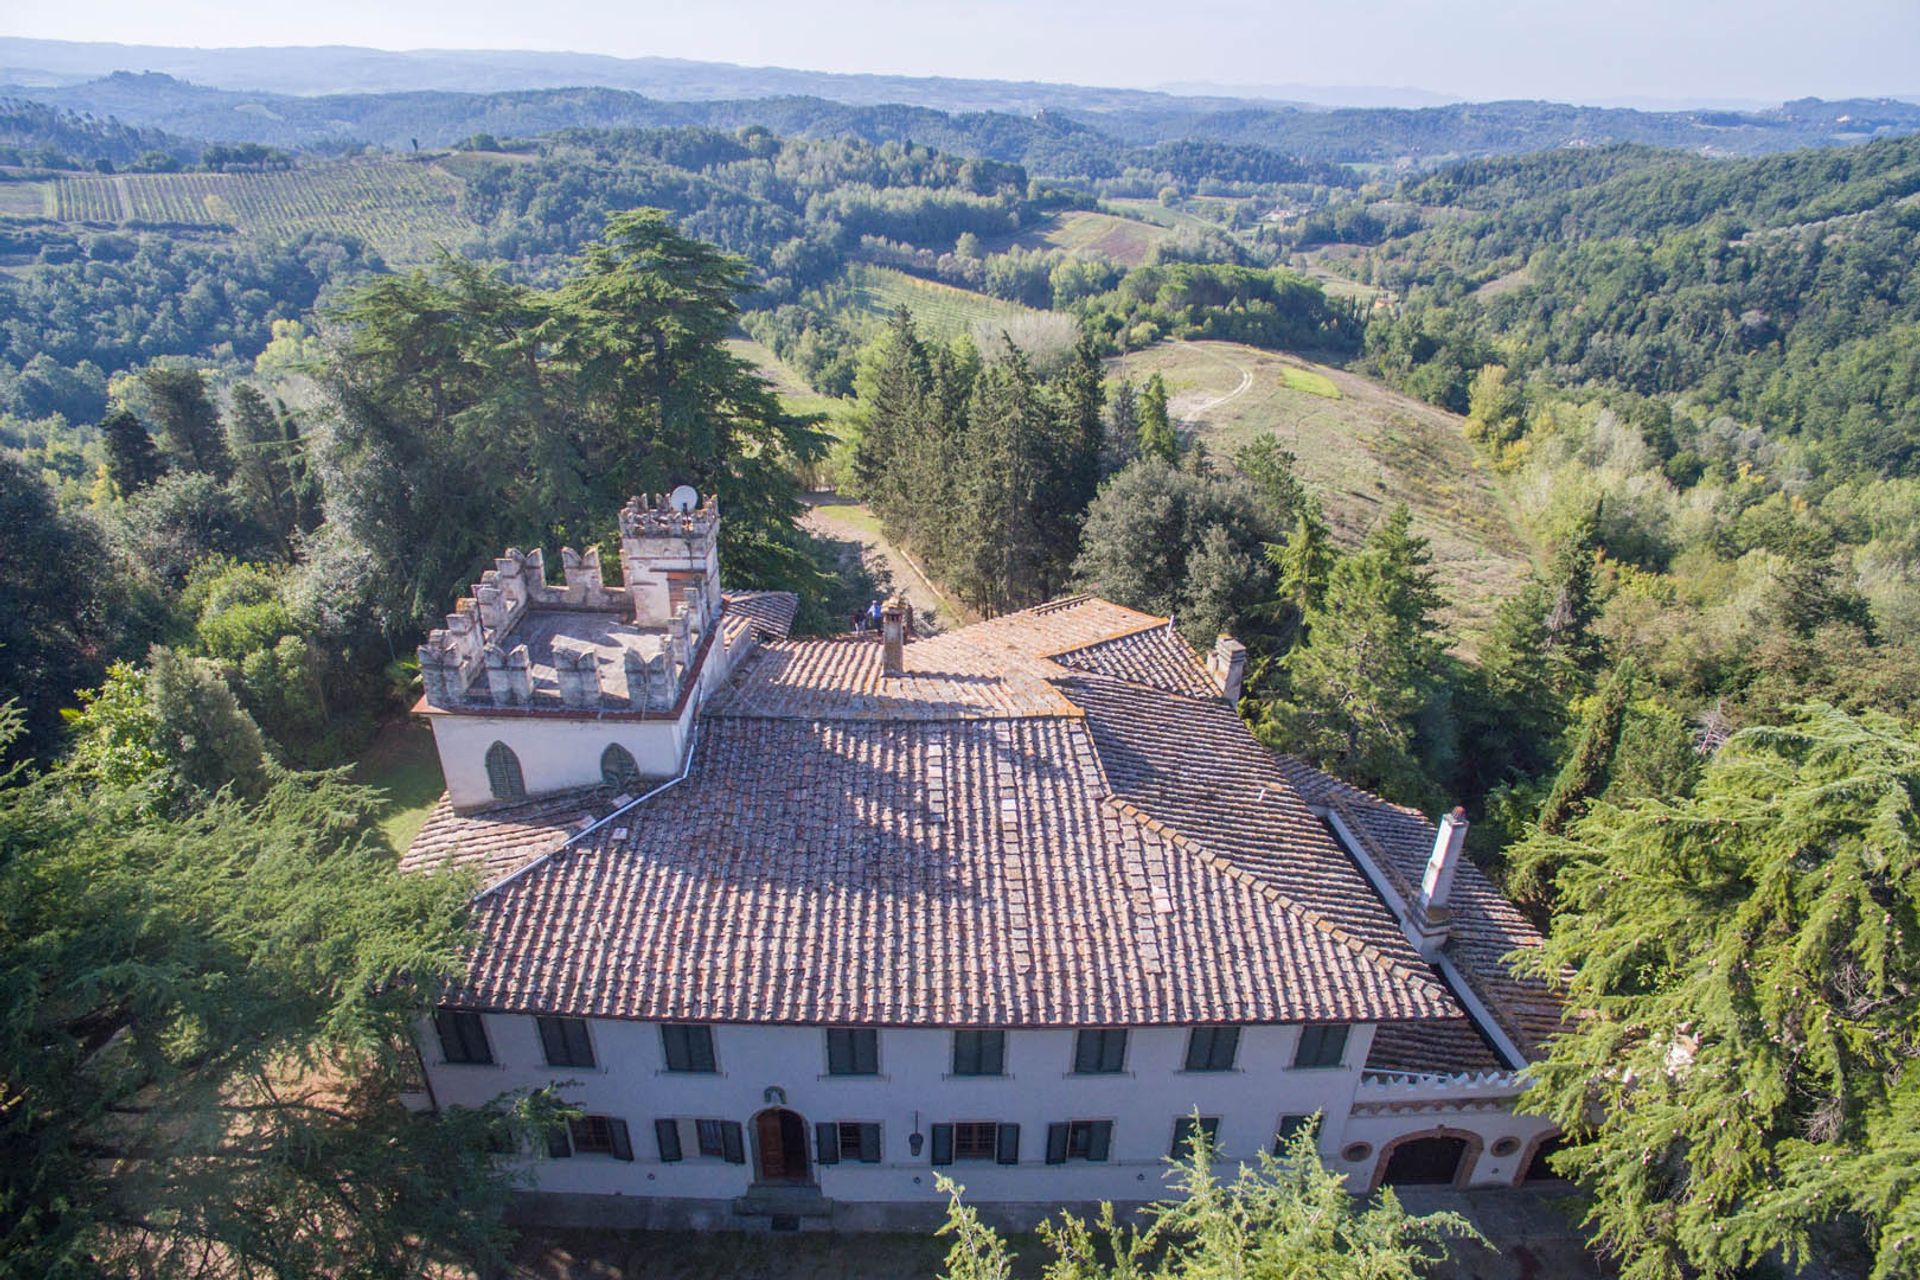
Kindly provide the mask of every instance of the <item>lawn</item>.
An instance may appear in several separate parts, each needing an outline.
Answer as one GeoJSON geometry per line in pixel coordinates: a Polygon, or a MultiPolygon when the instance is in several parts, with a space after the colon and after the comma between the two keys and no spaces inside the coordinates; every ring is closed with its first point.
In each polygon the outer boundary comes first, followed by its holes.
{"type": "Polygon", "coordinates": [[[396,850],[404,852],[446,789],[430,729],[409,717],[400,717],[383,724],[371,744],[354,765],[354,780],[386,791],[386,806],[380,817],[380,828],[396,850]]]}
{"type": "Polygon", "coordinates": [[[1393,504],[1404,500],[1414,512],[1416,529],[1432,540],[1436,562],[1449,589],[1448,619],[1469,635],[1484,629],[1499,598],[1514,591],[1529,572],[1530,548],[1511,516],[1506,497],[1463,433],[1460,417],[1400,395],[1364,378],[1293,356],[1222,342],[1163,343],[1112,362],[1111,371],[1140,379],[1159,371],[1167,382],[1173,408],[1215,454],[1227,454],[1263,432],[1273,432],[1296,456],[1299,475],[1318,491],[1336,533],[1344,542],[1355,542],[1393,504]]]}

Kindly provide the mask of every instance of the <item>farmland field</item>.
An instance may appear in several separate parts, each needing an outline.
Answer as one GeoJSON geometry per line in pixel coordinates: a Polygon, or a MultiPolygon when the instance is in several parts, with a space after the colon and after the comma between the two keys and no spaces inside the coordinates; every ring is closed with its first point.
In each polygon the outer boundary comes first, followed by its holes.
{"type": "Polygon", "coordinates": [[[354,234],[368,241],[389,261],[403,263],[427,260],[437,244],[455,245],[473,234],[475,226],[458,211],[460,180],[434,165],[392,161],[335,163],[269,173],[206,173],[138,174],[60,178],[55,184],[55,216],[68,221],[151,222],[229,226],[243,233],[284,237],[315,230],[354,234]]]}
{"type": "Polygon", "coordinates": [[[911,311],[922,333],[939,339],[952,338],[968,331],[976,321],[1008,320],[1037,314],[1025,306],[923,279],[889,268],[857,263],[849,265],[845,279],[852,293],[852,313],[864,316],[875,322],[883,321],[903,304],[911,311]]]}
{"type": "Polygon", "coordinates": [[[1297,456],[1300,477],[1318,491],[1331,524],[1342,542],[1353,543],[1394,503],[1405,500],[1414,512],[1417,531],[1430,538],[1441,578],[1453,591],[1447,620],[1469,634],[1485,629],[1497,599],[1514,591],[1529,571],[1529,548],[1509,515],[1504,496],[1461,430],[1461,418],[1391,391],[1364,378],[1294,357],[1227,342],[1166,343],[1114,360],[1110,370],[1140,379],[1159,371],[1167,382],[1173,411],[1217,454],[1227,454],[1260,433],[1271,431],[1297,456]]]}
{"type": "Polygon", "coordinates": [[[1067,251],[1098,253],[1130,267],[1143,264],[1154,246],[1171,236],[1167,228],[1136,219],[1089,211],[1073,211],[1059,215],[1048,225],[1023,238],[1034,247],[1048,247],[1067,251]]]}
{"type": "Polygon", "coordinates": [[[47,188],[45,183],[31,181],[0,181],[0,216],[15,216],[37,218],[47,214],[47,188]]]}

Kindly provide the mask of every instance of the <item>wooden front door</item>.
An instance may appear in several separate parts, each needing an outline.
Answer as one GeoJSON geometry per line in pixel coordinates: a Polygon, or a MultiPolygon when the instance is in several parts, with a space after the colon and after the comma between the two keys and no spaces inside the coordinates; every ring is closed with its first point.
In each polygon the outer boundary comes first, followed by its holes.
{"type": "Polygon", "coordinates": [[[759,1180],[766,1182],[806,1182],[809,1177],[806,1127],[797,1113],[783,1109],[771,1109],[759,1113],[755,1122],[759,1180]]]}

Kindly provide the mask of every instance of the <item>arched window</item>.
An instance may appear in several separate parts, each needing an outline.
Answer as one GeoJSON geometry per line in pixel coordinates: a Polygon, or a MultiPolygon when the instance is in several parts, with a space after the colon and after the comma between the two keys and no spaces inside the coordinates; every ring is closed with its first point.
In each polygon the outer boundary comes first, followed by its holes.
{"type": "Polygon", "coordinates": [[[487,750],[485,760],[491,791],[494,797],[501,799],[518,799],[527,795],[521,766],[517,756],[505,743],[496,741],[487,750]]]}
{"type": "Polygon", "coordinates": [[[640,777],[640,771],[634,758],[628,750],[619,744],[611,744],[603,752],[600,764],[603,781],[606,786],[617,791],[627,789],[640,777]]]}

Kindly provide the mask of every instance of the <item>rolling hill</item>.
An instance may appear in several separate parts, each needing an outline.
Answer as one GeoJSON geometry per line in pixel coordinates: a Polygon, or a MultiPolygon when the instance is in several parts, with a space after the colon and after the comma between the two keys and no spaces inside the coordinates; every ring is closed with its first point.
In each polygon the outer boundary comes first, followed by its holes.
{"type": "Polygon", "coordinates": [[[1531,550],[1508,511],[1503,493],[1461,430],[1462,419],[1362,377],[1288,355],[1230,343],[1198,341],[1161,344],[1114,360],[1109,372],[1140,379],[1158,371],[1167,383],[1175,416],[1216,454],[1224,456],[1263,432],[1272,432],[1297,456],[1297,474],[1318,492],[1330,522],[1342,542],[1353,543],[1391,506],[1404,500],[1413,510],[1416,530],[1431,539],[1436,563],[1451,594],[1447,621],[1469,635],[1484,628],[1498,599],[1513,592],[1529,572],[1531,550]]]}

